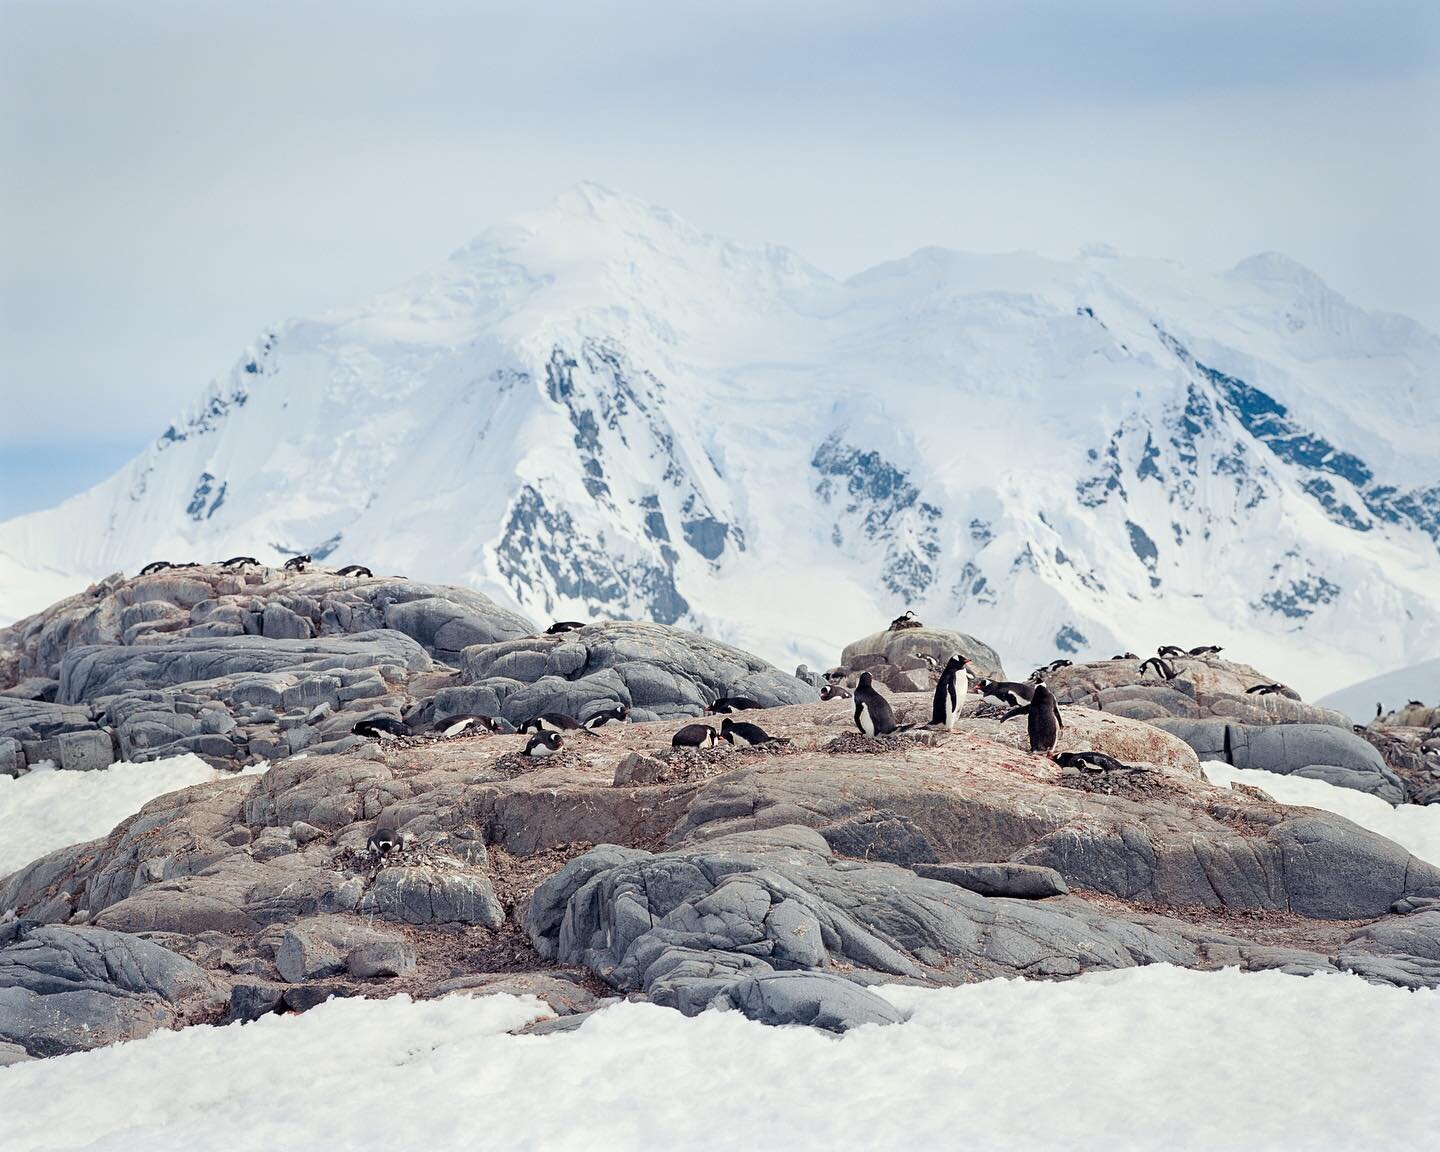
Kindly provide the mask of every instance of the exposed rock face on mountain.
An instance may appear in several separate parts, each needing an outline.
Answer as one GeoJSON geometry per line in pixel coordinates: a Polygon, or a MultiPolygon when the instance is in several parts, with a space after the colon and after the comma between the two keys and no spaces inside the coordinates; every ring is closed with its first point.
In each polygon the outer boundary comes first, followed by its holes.
{"type": "Polygon", "coordinates": [[[1015,667],[1164,643],[1183,604],[1187,630],[1226,645],[1244,638],[1261,663],[1310,693],[1434,655],[1440,642],[1440,590],[1395,574],[1434,566],[1440,534],[1439,340],[1414,321],[1357,308],[1295,261],[1265,253],[1214,276],[1107,252],[1062,262],[1028,255],[981,256],[927,247],[839,282],[786,249],[711,237],[671,213],[587,184],[548,208],[487,232],[428,275],[360,304],[265,330],[122,472],[59,508],[0,524],[0,582],[59,572],[79,584],[153,559],[250,553],[271,564],[297,553],[435,580],[461,580],[539,617],[627,617],[695,628],[791,665],[823,667],[842,643],[911,606],[927,621],[1001,638],[1015,667]]]}
{"type": "MultiPolygon", "coordinates": [[[[512,987],[537,991],[561,1012],[585,1011],[607,995],[639,993],[687,1012],[726,1006],[764,1020],[838,1028],[896,1017],[865,985],[885,979],[951,983],[997,975],[1058,976],[1162,960],[1187,966],[1343,970],[1408,987],[1440,985],[1440,870],[1338,817],[1208,785],[1189,746],[1150,724],[1067,706],[1064,748],[1100,750],[1147,771],[1102,778],[1079,777],[1027,752],[1023,726],[972,716],[951,733],[923,731],[873,741],[855,733],[847,700],[751,713],[789,745],[693,752],[668,748],[675,721],[605,727],[538,763],[516,756],[520,737],[489,734],[281,761],[262,776],[227,779],[160,797],[102,839],[55,852],[0,883],[0,910],[20,917],[0,948],[0,1043],[36,1056],[89,1044],[73,1028],[92,1011],[113,1037],[201,1018],[250,1019],[269,1010],[301,1010],[331,995],[431,995],[512,987]],[[109,968],[71,1014],[45,1014],[35,1001],[57,963],[45,949],[78,947],[75,937],[105,951],[149,948],[144,984],[109,968]],[[616,783],[622,763],[637,755],[665,770],[658,783],[616,783]],[[379,827],[404,843],[388,855],[366,848],[379,827]]],[[[927,718],[927,693],[893,698],[902,719],[927,718]]]]}
{"type": "Polygon", "coordinates": [[[418,732],[449,716],[479,712],[515,723],[550,710],[579,716],[622,702],[640,719],[697,714],[721,695],[745,695],[769,705],[817,699],[814,688],[737,649],[662,625],[605,622],[559,636],[537,635],[534,626],[473,590],[418,584],[398,579],[355,579],[320,570],[294,574],[256,567],[234,573],[205,565],[126,580],[116,576],[0,633],[0,771],[15,773],[46,759],[73,770],[103,767],[117,759],[145,760],[191,752],[222,768],[299,753],[353,752],[368,745],[350,731],[359,719],[403,716],[418,732]]]}

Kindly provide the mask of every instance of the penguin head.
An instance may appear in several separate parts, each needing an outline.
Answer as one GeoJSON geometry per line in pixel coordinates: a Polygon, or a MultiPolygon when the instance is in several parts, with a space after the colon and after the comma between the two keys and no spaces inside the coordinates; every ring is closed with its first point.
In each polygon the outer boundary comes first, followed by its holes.
{"type": "Polygon", "coordinates": [[[861,673],[858,684],[858,688],[868,690],[872,689],[872,676],[870,672],[866,671],[861,673]]]}
{"type": "Polygon", "coordinates": [[[728,739],[735,726],[733,721],[728,716],[722,721],[721,730],[721,735],[728,739]]]}

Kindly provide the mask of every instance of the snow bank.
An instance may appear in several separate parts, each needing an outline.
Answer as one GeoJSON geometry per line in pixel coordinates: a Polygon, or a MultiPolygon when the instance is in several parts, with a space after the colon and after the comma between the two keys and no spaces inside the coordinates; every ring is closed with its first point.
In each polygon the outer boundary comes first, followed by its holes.
{"type": "Polygon", "coordinates": [[[1256,770],[1241,769],[1219,762],[1205,762],[1202,767],[1211,783],[1226,785],[1235,781],[1261,788],[1281,803],[1307,806],[1333,812],[1394,841],[1422,860],[1440,866],[1440,806],[1401,805],[1395,808],[1377,797],[1317,780],[1256,770]]]}
{"type": "MultiPolygon", "coordinates": [[[[123,819],[139,810],[148,801],[167,792],[231,775],[215,770],[194,754],[143,763],[120,762],[104,770],[89,772],[61,771],[46,763],[19,778],[0,775],[0,877],[6,876],[52,850],[104,836],[123,819]]],[[[266,770],[260,765],[245,770],[247,774],[266,770]]]]}
{"type": "Polygon", "coordinates": [[[1427,1083],[1440,1071],[1440,993],[1368,985],[1356,976],[1189,971],[1160,965],[1063,982],[993,981],[957,989],[889,988],[884,994],[913,1014],[902,1026],[861,1028],[839,1039],[802,1028],[769,1029],[729,1012],[689,1018],[649,1004],[620,1003],[598,1013],[576,1032],[539,1038],[504,1034],[545,1011],[538,1001],[501,996],[435,1002],[335,1000],[301,1016],[267,1017],[251,1025],[192,1028],[106,1049],[0,1070],[9,1149],[211,1150],[323,1148],[610,1149],[897,1148],[1067,1149],[1360,1148],[1427,1146],[1440,1120],[1435,1094],[1396,1091],[1401,1083],[1427,1083]]]}

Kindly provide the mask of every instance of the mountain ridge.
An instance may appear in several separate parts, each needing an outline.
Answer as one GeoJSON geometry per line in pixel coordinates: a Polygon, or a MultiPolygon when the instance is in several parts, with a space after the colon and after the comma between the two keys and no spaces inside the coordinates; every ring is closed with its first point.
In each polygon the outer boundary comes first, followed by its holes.
{"type": "Polygon", "coordinates": [[[1192,276],[1170,262],[1090,254],[1070,263],[1033,255],[975,256],[930,247],[838,281],[784,248],[719,240],[665,210],[586,184],[542,212],[487,230],[434,271],[353,307],[270,327],[156,442],[116,476],[57,508],[0,523],[0,585],[44,567],[82,580],[161,557],[249,553],[271,561],[299,551],[471,584],[533,615],[619,615],[683,623],[782,661],[831,662],[844,643],[905,608],[996,642],[1018,664],[1176,641],[1234,643],[1307,688],[1335,687],[1431,654],[1440,640],[1440,592],[1429,589],[1440,532],[1440,468],[1427,450],[1439,422],[1440,341],[1409,319],[1357,309],[1301,264],[1269,252],[1216,276],[1192,276]]]}

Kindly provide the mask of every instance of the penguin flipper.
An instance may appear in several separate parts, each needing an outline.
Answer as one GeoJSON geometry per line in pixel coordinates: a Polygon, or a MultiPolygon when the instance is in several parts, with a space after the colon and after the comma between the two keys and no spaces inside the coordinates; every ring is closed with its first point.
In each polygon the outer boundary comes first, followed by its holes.
{"type": "Polygon", "coordinates": [[[1002,717],[1000,722],[1003,723],[1015,717],[1022,715],[1028,715],[1030,706],[1028,705],[1022,705],[1011,709],[1002,717]]]}

